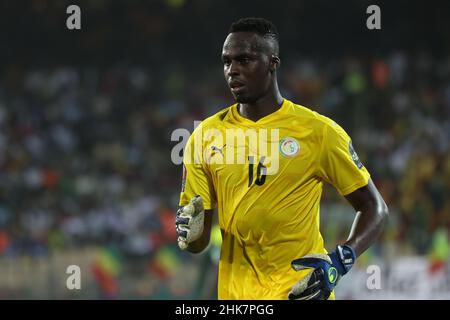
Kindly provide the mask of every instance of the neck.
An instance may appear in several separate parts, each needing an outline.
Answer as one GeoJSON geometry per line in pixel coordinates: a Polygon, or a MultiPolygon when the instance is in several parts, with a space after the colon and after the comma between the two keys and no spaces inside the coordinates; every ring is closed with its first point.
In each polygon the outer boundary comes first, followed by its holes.
{"type": "Polygon", "coordinates": [[[271,91],[269,89],[269,93],[263,96],[254,102],[252,103],[239,103],[238,108],[239,113],[244,117],[253,121],[256,121],[278,110],[281,106],[283,102],[283,98],[280,93],[276,81],[271,91]]]}

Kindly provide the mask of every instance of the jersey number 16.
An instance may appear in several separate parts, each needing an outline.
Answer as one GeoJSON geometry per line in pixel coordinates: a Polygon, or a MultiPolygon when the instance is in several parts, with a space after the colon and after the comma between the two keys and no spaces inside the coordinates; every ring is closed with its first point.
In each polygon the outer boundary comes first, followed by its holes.
{"type": "MultiPolygon", "coordinates": [[[[256,185],[261,186],[265,183],[266,178],[267,168],[263,165],[264,159],[265,161],[265,156],[262,156],[258,164],[257,169],[257,176],[255,182],[256,185]]],[[[250,156],[248,157],[249,163],[249,180],[248,187],[252,186],[253,180],[253,174],[254,156],[250,156]]]]}

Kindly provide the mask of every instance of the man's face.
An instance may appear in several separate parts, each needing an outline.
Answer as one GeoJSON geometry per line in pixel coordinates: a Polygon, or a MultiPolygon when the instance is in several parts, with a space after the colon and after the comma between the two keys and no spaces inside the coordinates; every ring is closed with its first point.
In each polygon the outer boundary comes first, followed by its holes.
{"type": "Polygon", "coordinates": [[[268,54],[266,40],[257,34],[249,32],[238,32],[234,33],[230,33],[226,39],[223,46],[222,57],[224,68],[224,75],[227,82],[235,99],[239,103],[252,103],[256,101],[267,92],[270,86],[272,74],[270,71],[270,62],[271,56],[268,54]]]}

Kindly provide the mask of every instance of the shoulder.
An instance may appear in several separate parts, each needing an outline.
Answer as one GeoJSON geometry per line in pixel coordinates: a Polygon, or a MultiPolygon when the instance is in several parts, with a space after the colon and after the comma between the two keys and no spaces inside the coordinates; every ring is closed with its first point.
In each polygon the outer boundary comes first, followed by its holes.
{"type": "Polygon", "coordinates": [[[231,110],[231,109],[234,105],[227,107],[208,117],[204,119],[196,129],[196,130],[199,128],[204,129],[215,128],[228,120],[231,110]]]}
{"type": "Polygon", "coordinates": [[[295,116],[297,121],[301,124],[310,128],[320,136],[326,135],[330,131],[334,133],[343,134],[345,133],[344,129],[332,119],[313,110],[308,107],[299,104],[291,103],[290,113],[295,116]]]}
{"type": "Polygon", "coordinates": [[[208,117],[203,120],[198,124],[189,138],[191,142],[196,139],[200,139],[197,141],[203,141],[204,134],[211,129],[216,129],[220,128],[223,123],[227,121],[232,108],[234,105],[227,107],[208,117]]]}

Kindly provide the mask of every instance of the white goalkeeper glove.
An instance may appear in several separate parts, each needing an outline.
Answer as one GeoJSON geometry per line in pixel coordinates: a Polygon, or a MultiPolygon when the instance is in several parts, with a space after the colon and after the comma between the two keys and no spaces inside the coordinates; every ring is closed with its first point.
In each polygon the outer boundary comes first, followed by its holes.
{"type": "Polygon", "coordinates": [[[204,211],[203,200],[200,196],[196,196],[192,198],[189,204],[181,208],[177,212],[176,223],[176,227],[178,238],[178,245],[181,250],[185,250],[189,244],[199,239],[203,233],[204,223],[204,211]]]}

